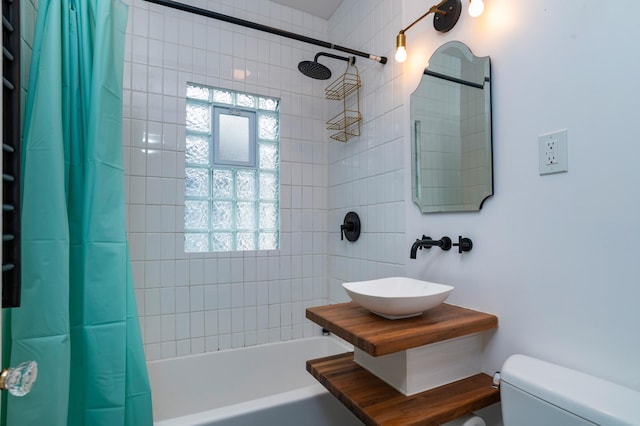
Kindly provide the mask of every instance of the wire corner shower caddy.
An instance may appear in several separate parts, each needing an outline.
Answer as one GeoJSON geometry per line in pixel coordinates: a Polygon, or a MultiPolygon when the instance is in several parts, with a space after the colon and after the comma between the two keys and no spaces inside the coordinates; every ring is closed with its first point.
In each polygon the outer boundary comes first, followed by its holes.
{"type": "Polygon", "coordinates": [[[344,73],[325,89],[325,98],[331,100],[342,101],[342,110],[332,118],[326,122],[328,130],[334,130],[338,131],[329,136],[333,139],[342,142],[347,142],[351,137],[360,136],[360,125],[362,120],[362,116],[360,110],[360,101],[359,90],[361,86],[361,82],[358,69],[355,64],[355,60],[350,60],[344,73]]]}

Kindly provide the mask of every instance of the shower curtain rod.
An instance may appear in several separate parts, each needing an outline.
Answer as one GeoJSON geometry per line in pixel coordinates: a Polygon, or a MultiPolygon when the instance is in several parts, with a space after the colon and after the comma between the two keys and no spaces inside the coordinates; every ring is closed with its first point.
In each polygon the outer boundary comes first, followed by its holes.
{"type": "Polygon", "coordinates": [[[305,36],[264,25],[207,10],[170,0],[144,0],[148,2],[183,11],[215,19],[265,32],[327,48],[336,50],[377,61],[382,64],[386,64],[387,58],[383,56],[376,56],[360,51],[348,48],[305,36]]]}

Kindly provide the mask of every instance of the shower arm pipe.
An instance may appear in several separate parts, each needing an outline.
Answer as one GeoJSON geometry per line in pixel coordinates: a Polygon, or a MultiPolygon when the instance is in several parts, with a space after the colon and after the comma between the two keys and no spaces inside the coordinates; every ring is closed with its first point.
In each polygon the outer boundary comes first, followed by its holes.
{"type": "Polygon", "coordinates": [[[344,61],[349,62],[350,65],[354,65],[355,63],[356,58],[354,57],[345,57],[328,53],[324,52],[320,52],[316,54],[314,58],[314,62],[317,62],[319,57],[322,56],[333,58],[335,59],[344,61]]]}
{"type": "Polygon", "coordinates": [[[383,56],[379,56],[373,55],[360,51],[337,45],[331,43],[264,25],[222,14],[171,0],[144,0],[148,2],[202,16],[246,27],[284,37],[296,40],[330,49],[341,51],[349,54],[366,58],[376,61],[382,64],[386,64],[387,58],[383,56]]]}

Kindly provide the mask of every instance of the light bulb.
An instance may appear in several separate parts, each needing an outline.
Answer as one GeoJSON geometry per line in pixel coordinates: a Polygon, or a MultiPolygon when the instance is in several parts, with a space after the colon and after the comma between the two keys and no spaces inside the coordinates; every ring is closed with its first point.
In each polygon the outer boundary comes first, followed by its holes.
{"type": "Polygon", "coordinates": [[[396,61],[400,63],[404,62],[407,58],[406,45],[406,38],[405,33],[401,31],[396,38],[396,52],[395,57],[396,61]]]}
{"type": "Polygon", "coordinates": [[[482,0],[470,0],[469,10],[468,10],[471,17],[478,17],[483,13],[484,9],[484,4],[482,0]]]}

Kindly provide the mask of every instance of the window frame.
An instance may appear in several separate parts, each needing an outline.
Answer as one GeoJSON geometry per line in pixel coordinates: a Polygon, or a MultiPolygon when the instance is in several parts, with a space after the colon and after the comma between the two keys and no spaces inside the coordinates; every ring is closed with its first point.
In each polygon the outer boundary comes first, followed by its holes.
{"type": "Polygon", "coordinates": [[[189,129],[189,116],[185,130],[185,241],[184,248],[186,253],[224,252],[254,250],[278,250],[280,243],[280,99],[273,97],[214,87],[188,82],[186,87],[197,90],[195,96],[190,96],[187,89],[186,106],[188,110],[195,105],[206,105],[209,110],[209,128],[207,132],[197,128],[189,129]],[[219,161],[218,145],[219,141],[218,115],[226,111],[237,111],[249,117],[252,134],[252,144],[249,150],[251,157],[248,162],[219,161]],[[189,173],[197,173],[198,169],[207,171],[208,184],[206,194],[189,195],[189,173]],[[189,138],[208,142],[207,163],[189,161],[189,138]],[[206,202],[206,210],[196,222],[201,225],[206,221],[206,227],[188,228],[187,212],[191,206],[206,202]],[[252,228],[238,226],[241,219],[237,206],[244,203],[252,203],[252,228]],[[230,185],[230,191],[225,192],[223,196],[214,196],[215,179],[226,174],[230,185]],[[231,209],[227,208],[222,221],[227,227],[215,227],[216,203],[231,203],[231,209]],[[242,181],[254,189],[248,198],[239,195],[239,176],[244,175],[242,181]],[[261,120],[270,121],[271,128],[263,129],[261,120]],[[237,101],[245,103],[252,98],[252,105],[236,105],[237,101]],[[221,247],[216,244],[220,235],[224,243],[221,247]],[[259,215],[262,211],[267,211],[269,217],[259,215]],[[220,94],[224,97],[222,101],[214,99],[220,94]],[[209,90],[206,99],[203,93],[209,90]],[[193,250],[205,246],[206,249],[193,250]]]}
{"type": "Polygon", "coordinates": [[[252,168],[256,168],[256,151],[258,147],[257,134],[257,112],[254,110],[250,110],[242,108],[224,106],[212,104],[212,120],[211,124],[213,129],[211,140],[213,146],[211,163],[214,165],[252,168]],[[222,160],[220,153],[220,144],[221,140],[220,133],[221,128],[220,123],[220,115],[228,115],[248,118],[248,136],[249,140],[248,155],[248,161],[222,160]]]}

